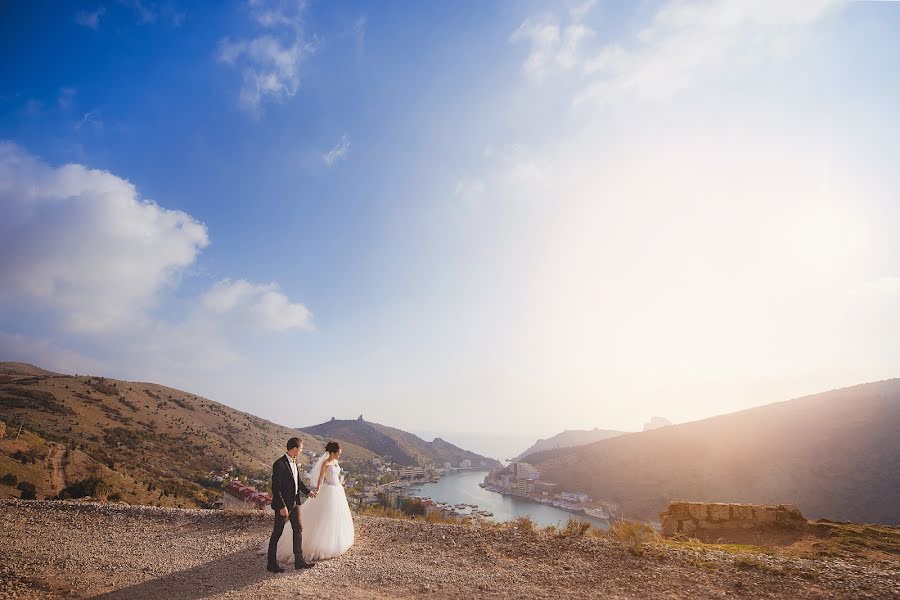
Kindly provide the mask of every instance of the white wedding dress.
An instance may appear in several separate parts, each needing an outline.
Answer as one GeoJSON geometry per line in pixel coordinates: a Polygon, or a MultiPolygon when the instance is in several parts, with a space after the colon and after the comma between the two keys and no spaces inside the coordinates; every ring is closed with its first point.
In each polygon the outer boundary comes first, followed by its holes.
{"type": "MultiPolygon", "coordinates": [[[[324,481],[315,498],[309,498],[301,505],[300,516],[302,531],[302,548],[304,560],[315,561],[340,556],[353,545],[355,535],[352,517],[344,488],[340,481],[340,466],[334,461],[326,469],[324,481]]],[[[281,563],[292,563],[294,559],[292,539],[292,527],[288,520],[277,546],[277,560],[281,563]]]]}

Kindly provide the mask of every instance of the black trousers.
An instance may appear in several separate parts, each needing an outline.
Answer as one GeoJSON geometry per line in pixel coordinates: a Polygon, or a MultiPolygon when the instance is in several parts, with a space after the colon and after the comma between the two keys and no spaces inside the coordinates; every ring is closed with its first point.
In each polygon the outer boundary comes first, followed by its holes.
{"type": "Polygon", "coordinates": [[[299,514],[299,504],[289,510],[289,516],[287,517],[282,516],[279,511],[276,511],[273,531],[270,540],[268,548],[268,564],[273,566],[277,564],[277,546],[283,532],[286,521],[289,517],[292,527],[293,535],[293,549],[296,562],[302,555],[302,532],[299,514]]]}

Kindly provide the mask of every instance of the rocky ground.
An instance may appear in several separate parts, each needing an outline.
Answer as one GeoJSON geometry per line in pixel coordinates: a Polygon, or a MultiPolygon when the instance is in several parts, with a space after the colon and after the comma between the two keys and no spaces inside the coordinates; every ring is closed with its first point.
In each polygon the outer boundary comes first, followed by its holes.
{"type": "Polygon", "coordinates": [[[357,517],[357,543],[344,557],[319,563],[314,569],[274,575],[265,571],[265,559],[256,552],[267,535],[270,522],[266,515],[89,503],[6,500],[0,502],[0,598],[102,598],[178,600],[192,598],[291,598],[310,595],[320,598],[482,598],[900,598],[900,563],[895,556],[868,557],[826,556],[812,559],[776,554],[740,554],[697,545],[654,544],[636,555],[622,542],[605,538],[571,537],[515,529],[433,524],[376,517],[357,517]]]}

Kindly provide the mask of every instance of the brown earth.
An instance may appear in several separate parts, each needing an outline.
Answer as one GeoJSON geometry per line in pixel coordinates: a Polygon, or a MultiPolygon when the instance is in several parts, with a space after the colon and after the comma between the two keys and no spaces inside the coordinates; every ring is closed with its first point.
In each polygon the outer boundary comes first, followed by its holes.
{"type": "Polygon", "coordinates": [[[892,540],[878,558],[853,554],[800,556],[786,551],[764,552],[687,541],[679,543],[656,541],[635,552],[628,544],[604,537],[563,537],[557,532],[531,531],[526,528],[447,525],[374,517],[356,517],[357,543],[344,556],[318,564],[313,570],[272,575],[264,571],[265,559],[256,552],[269,533],[270,518],[263,514],[65,502],[0,500],[0,598],[84,598],[185,600],[189,598],[377,598],[416,597],[442,599],[479,598],[900,598],[900,565],[892,540]]]}
{"type": "MultiPolygon", "coordinates": [[[[126,502],[178,507],[197,507],[216,499],[221,494],[207,488],[209,473],[234,465],[245,476],[268,480],[272,463],[282,452],[289,437],[302,437],[308,450],[323,451],[324,440],[226,406],[197,395],[153,383],[131,382],[91,376],[72,376],[49,372],[28,364],[0,362],[0,420],[4,421],[10,438],[23,425],[20,439],[0,439],[0,475],[11,474],[36,486],[39,499],[56,495],[63,487],[89,477],[100,477],[109,487],[109,494],[117,494],[126,502]],[[15,458],[16,452],[24,453],[27,459],[15,458]]],[[[343,462],[349,466],[377,457],[366,449],[345,442],[343,462]]],[[[0,485],[0,498],[16,498],[20,494],[13,486],[0,485]]]]}

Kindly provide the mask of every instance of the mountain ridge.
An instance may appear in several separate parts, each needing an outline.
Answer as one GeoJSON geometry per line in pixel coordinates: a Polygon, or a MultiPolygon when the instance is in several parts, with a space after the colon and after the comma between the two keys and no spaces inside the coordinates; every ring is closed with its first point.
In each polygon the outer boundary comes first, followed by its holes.
{"type": "Polygon", "coordinates": [[[326,438],[331,437],[350,441],[377,454],[387,457],[400,464],[424,466],[431,464],[438,466],[448,462],[457,467],[462,460],[471,460],[473,467],[496,467],[501,465],[498,461],[458,447],[438,437],[431,442],[427,442],[414,434],[395,428],[364,420],[361,415],[358,419],[345,420],[333,418],[329,421],[316,425],[298,428],[300,431],[326,438]]]}
{"type": "Polygon", "coordinates": [[[629,432],[613,430],[602,430],[596,427],[594,429],[588,430],[566,430],[549,438],[543,439],[538,439],[534,444],[514,458],[513,461],[522,461],[528,456],[541,451],[569,447],[578,446],[622,435],[629,432]]]}
{"type": "Polygon", "coordinates": [[[655,519],[667,501],[674,500],[796,504],[807,517],[900,525],[900,442],[896,432],[900,430],[900,379],[890,379],[839,389],[691,422],[628,434],[579,447],[543,451],[531,456],[528,461],[555,482],[619,504],[624,515],[655,519]]]}

